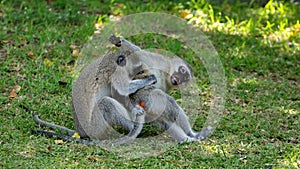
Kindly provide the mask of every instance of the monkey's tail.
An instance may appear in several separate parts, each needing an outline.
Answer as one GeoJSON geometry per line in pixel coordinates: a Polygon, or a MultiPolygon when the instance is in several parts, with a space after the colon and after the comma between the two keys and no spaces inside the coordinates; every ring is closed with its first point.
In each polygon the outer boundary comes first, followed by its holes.
{"type": "Polygon", "coordinates": [[[33,118],[36,123],[43,126],[48,127],[54,130],[57,129],[63,132],[67,132],[69,136],[73,136],[75,132],[75,130],[72,130],[62,126],[53,124],[54,123],[51,123],[41,120],[36,113],[30,110],[30,109],[23,105],[20,105],[21,109],[22,107],[26,112],[31,113],[32,113],[33,118]]]}
{"type": "Polygon", "coordinates": [[[92,146],[92,145],[101,146],[111,146],[125,144],[133,141],[137,136],[137,134],[134,134],[137,129],[138,133],[142,130],[142,125],[137,123],[138,124],[135,124],[134,130],[130,132],[127,136],[122,137],[112,142],[108,141],[95,141],[78,138],[74,137],[75,132],[77,131],[69,129],[63,126],[57,125],[41,120],[35,112],[31,111],[26,107],[22,105],[20,106],[27,112],[32,112],[33,118],[36,123],[40,125],[48,127],[54,130],[57,129],[61,131],[69,133],[66,135],[56,133],[42,130],[35,130],[31,129],[32,134],[37,134],[44,135],[50,137],[57,137],[65,141],[73,141],[87,145],[92,146]]]}
{"type": "Polygon", "coordinates": [[[83,139],[77,138],[72,136],[60,134],[52,132],[41,130],[37,130],[31,129],[31,133],[33,134],[37,134],[42,135],[49,137],[56,137],[63,140],[64,141],[72,142],[73,141],[87,145],[91,146],[92,145],[103,146],[108,144],[104,142],[99,142],[83,139]]]}
{"type": "Polygon", "coordinates": [[[42,135],[49,137],[56,137],[63,140],[64,141],[72,142],[72,141],[84,144],[84,145],[93,146],[101,146],[99,147],[108,146],[114,146],[128,143],[134,140],[134,138],[132,137],[125,136],[118,139],[112,142],[108,141],[110,140],[102,141],[97,141],[82,139],[71,136],[60,134],[52,132],[41,130],[37,130],[31,129],[31,133],[33,134],[37,134],[42,135]]]}
{"type": "Polygon", "coordinates": [[[58,125],[44,121],[40,119],[38,115],[34,112],[32,112],[33,118],[36,123],[41,125],[44,126],[48,127],[52,129],[59,129],[61,131],[67,132],[69,136],[72,136],[75,132],[75,130],[72,130],[67,128],[63,126],[58,125]]]}

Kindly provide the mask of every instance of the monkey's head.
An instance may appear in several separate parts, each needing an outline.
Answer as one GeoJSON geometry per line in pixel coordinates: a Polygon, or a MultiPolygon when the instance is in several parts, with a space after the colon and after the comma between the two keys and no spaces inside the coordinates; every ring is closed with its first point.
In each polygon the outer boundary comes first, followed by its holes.
{"type": "Polygon", "coordinates": [[[142,79],[151,75],[149,70],[148,70],[146,65],[142,62],[141,61],[139,56],[135,53],[132,53],[126,56],[124,55],[119,55],[116,60],[116,65],[117,63],[118,67],[117,69],[119,69],[123,71],[123,76],[125,76],[127,75],[129,79],[135,80],[136,79],[142,79]]]}
{"type": "Polygon", "coordinates": [[[115,63],[117,64],[117,69],[123,70],[124,71],[123,76],[124,76],[128,75],[129,79],[140,79],[146,77],[145,71],[144,72],[144,67],[145,67],[141,61],[139,56],[135,53],[141,50],[140,48],[122,38],[123,37],[118,37],[114,35],[111,35],[109,39],[110,42],[115,45],[118,49],[114,56],[116,61],[115,63]],[[141,75],[145,75],[145,76],[141,76],[141,75]]]}
{"type": "Polygon", "coordinates": [[[171,64],[172,64],[170,72],[170,77],[169,82],[170,84],[175,86],[183,84],[192,80],[192,69],[189,64],[185,61],[179,58],[174,58],[172,59],[171,60],[171,64]]]}
{"type": "Polygon", "coordinates": [[[142,88],[145,86],[151,85],[157,82],[156,77],[148,72],[145,68],[145,64],[141,61],[139,56],[134,52],[128,52],[119,51],[115,52],[113,57],[115,57],[114,63],[116,66],[116,68],[114,72],[111,77],[111,82],[112,86],[120,95],[125,96],[132,93],[133,92],[137,90],[131,90],[133,89],[138,87],[136,86],[142,86],[138,88],[142,88]]]}

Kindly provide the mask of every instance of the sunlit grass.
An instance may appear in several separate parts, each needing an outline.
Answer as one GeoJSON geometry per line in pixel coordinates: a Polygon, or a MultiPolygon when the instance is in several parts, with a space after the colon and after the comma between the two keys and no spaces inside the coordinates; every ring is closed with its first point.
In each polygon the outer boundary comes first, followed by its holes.
{"type": "Polygon", "coordinates": [[[299,9],[291,6],[290,4],[282,2],[278,2],[270,0],[264,7],[260,7],[248,8],[246,3],[242,5],[243,13],[240,12],[241,16],[227,16],[226,11],[225,12],[219,9],[228,9],[232,10],[236,7],[233,5],[223,4],[223,6],[214,8],[206,1],[191,1],[189,5],[191,9],[181,10],[180,12],[182,17],[188,20],[191,24],[198,25],[202,29],[206,31],[218,31],[224,33],[233,35],[248,36],[257,36],[264,37],[260,40],[267,44],[271,41],[271,43],[281,42],[285,42],[289,43],[291,48],[296,51],[300,51],[299,44],[300,43],[299,39],[300,35],[299,20],[289,20],[289,18],[293,18],[299,11],[299,9]]]}
{"type": "MultiPolygon", "coordinates": [[[[236,1],[218,3],[214,1],[199,0],[183,1],[164,1],[160,0],[132,1],[115,0],[101,1],[86,1],[82,0],[64,1],[57,0],[45,1],[0,1],[0,113],[0,168],[87,168],[226,168],[300,168],[300,123],[299,118],[300,102],[300,57],[299,52],[300,44],[300,10],[299,3],[287,1],[271,1],[263,5],[254,1],[247,3],[236,1]],[[168,13],[182,18],[203,31],[215,46],[226,72],[227,84],[227,93],[224,114],[214,134],[207,140],[201,143],[194,143],[175,146],[157,156],[127,160],[118,156],[118,154],[109,152],[97,147],[91,147],[75,143],[55,144],[56,138],[32,135],[29,128],[37,128],[29,114],[21,106],[25,106],[37,112],[44,119],[74,129],[72,120],[71,93],[74,65],[81,48],[94,33],[101,33],[101,29],[110,21],[129,14],[148,11],[168,13]]],[[[209,112],[211,96],[210,82],[204,65],[194,60],[194,54],[171,37],[168,38],[152,34],[130,37],[131,41],[144,48],[161,49],[172,52],[188,61],[194,69],[196,82],[201,100],[200,104],[193,106],[197,114],[193,128],[200,129],[206,121],[205,116],[209,112]]],[[[179,98],[178,103],[187,103],[179,98]]]]}

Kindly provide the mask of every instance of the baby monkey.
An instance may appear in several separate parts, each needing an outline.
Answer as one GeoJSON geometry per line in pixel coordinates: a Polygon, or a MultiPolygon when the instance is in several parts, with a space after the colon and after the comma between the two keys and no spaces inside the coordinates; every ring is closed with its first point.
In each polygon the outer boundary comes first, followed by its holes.
{"type": "MultiPolygon", "coordinates": [[[[128,109],[132,109],[133,105],[139,105],[146,113],[142,114],[135,123],[137,123],[141,126],[138,128],[142,128],[143,123],[152,123],[162,129],[167,131],[167,133],[180,143],[184,142],[201,141],[208,137],[212,132],[212,127],[208,126],[199,132],[194,132],[191,127],[189,120],[183,109],[177,104],[173,97],[169,96],[166,92],[192,81],[192,68],[187,62],[177,57],[171,58],[167,58],[157,53],[154,53],[139,49],[134,52],[139,56],[139,58],[145,65],[144,72],[136,75],[133,79],[143,79],[154,73],[157,79],[157,83],[146,86],[134,93],[129,95],[129,104],[126,100],[126,98],[119,97],[119,94],[111,94],[115,98],[128,109]]],[[[127,43],[132,45],[136,50],[138,47],[127,41],[127,43]]]]}
{"type": "MultiPolygon", "coordinates": [[[[187,83],[192,80],[192,70],[190,66],[183,60],[179,58],[170,59],[169,66],[169,71],[161,73],[159,78],[157,78],[159,83],[151,85],[145,87],[130,95],[129,96],[130,100],[130,104],[135,105],[140,105],[144,110],[146,112],[143,117],[145,119],[140,118],[140,126],[143,122],[147,123],[151,123],[164,130],[178,142],[181,143],[185,142],[202,141],[208,137],[212,132],[212,127],[208,126],[199,132],[194,132],[191,127],[188,117],[182,108],[176,103],[175,99],[167,94],[159,88],[157,88],[157,84],[160,84],[159,79],[166,83],[167,88],[175,88],[182,84],[187,83]]],[[[155,71],[148,72],[144,72],[144,74],[140,74],[135,78],[142,79],[148,76],[155,71]]],[[[148,53],[148,57],[152,54],[148,53]]],[[[157,53],[155,56],[159,56],[157,53]]]]}

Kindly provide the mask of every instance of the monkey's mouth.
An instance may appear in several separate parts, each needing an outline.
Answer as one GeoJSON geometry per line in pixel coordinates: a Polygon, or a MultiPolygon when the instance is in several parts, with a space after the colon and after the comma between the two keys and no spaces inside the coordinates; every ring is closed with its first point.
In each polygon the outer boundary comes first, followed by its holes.
{"type": "Polygon", "coordinates": [[[173,85],[177,85],[181,83],[179,77],[175,75],[172,75],[170,78],[170,80],[172,84],[173,85]]]}
{"type": "Polygon", "coordinates": [[[133,80],[142,78],[145,73],[143,69],[142,65],[138,66],[133,69],[133,72],[129,73],[129,77],[132,78],[133,78],[133,80]]]}

